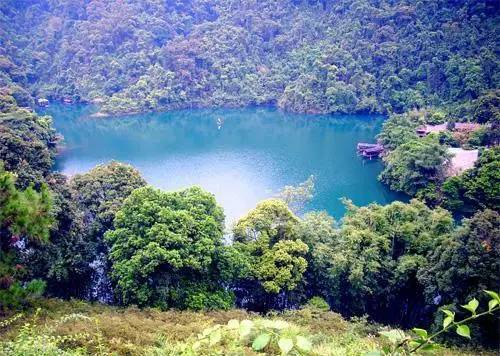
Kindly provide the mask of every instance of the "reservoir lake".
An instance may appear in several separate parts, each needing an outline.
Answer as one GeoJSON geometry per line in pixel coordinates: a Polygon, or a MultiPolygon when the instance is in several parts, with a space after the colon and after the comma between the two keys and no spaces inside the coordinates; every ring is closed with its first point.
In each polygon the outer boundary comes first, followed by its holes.
{"type": "Polygon", "coordinates": [[[315,178],[315,195],[306,210],[325,210],[338,220],[346,212],[340,198],[349,198],[357,205],[365,205],[374,202],[385,204],[395,200],[407,200],[404,196],[391,191],[376,179],[383,166],[379,160],[365,160],[357,156],[356,147],[357,142],[373,142],[383,123],[383,117],[372,115],[310,115],[285,113],[274,108],[262,107],[235,109],[190,109],[161,113],[153,113],[107,118],[90,117],[98,109],[89,105],[64,105],[53,104],[39,112],[53,117],[55,127],[64,137],[64,148],[57,158],[55,169],[69,175],[86,172],[98,164],[114,160],[131,164],[140,171],[149,184],[165,190],[177,190],[196,184],[212,193],[223,208],[229,225],[250,210],[261,200],[275,196],[286,185],[297,185],[313,174],[315,178]]]}

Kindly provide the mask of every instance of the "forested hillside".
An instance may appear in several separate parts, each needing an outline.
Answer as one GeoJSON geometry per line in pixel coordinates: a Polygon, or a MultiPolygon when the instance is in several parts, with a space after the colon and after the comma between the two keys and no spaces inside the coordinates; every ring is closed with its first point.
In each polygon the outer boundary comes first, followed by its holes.
{"type": "Polygon", "coordinates": [[[254,104],[275,104],[289,111],[317,113],[340,112],[399,112],[431,105],[457,104],[476,99],[499,85],[498,60],[496,55],[498,7],[495,1],[390,1],[368,0],[317,1],[313,0],[263,1],[166,1],[146,0],[6,1],[1,4],[2,27],[0,57],[0,67],[5,73],[1,82],[14,81],[16,99],[23,105],[30,104],[30,96],[58,99],[67,98],[102,103],[104,113],[121,113],[203,106],[238,106],[254,104]]]}

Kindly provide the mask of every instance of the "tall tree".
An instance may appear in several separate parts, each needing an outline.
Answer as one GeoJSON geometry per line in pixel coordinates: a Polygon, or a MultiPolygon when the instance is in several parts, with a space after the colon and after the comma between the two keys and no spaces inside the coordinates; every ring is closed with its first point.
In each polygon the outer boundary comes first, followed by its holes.
{"type": "Polygon", "coordinates": [[[237,290],[237,296],[248,308],[263,310],[270,308],[283,308],[288,302],[287,293],[294,290],[302,281],[303,275],[307,267],[305,256],[308,250],[307,245],[299,239],[298,231],[299,219],[292,213],[284,202],[277,200],[267,200],[260,203],[245,216],[236,223],[233,230],[234,248],[242,252],[249,260],[250,272],[248,277],[242,281],[237,290]]]}
{"type": "Polygon", "coordinates": [[[112,276],[116,282],[116,293],[123,304],[137,304],[143,306],[150,306],[206,309],[231,307],[233,300],[232,294],[223,289],[217,259],[223,248],[222,242],[224,214],[212,195],[197,187],[175,192],[163,192],[150,187],[143,187],[133,191],[116,214],[114,228],[104,234],[111,247],[109,256],[112,263],[112,276]]]}

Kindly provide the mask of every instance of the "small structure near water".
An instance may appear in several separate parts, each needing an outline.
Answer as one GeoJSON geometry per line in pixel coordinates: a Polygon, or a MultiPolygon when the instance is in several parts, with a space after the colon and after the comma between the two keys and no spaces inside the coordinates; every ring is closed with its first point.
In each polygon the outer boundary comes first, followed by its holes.
{"type": "Polygon", "coordinates": [[[384,150],[384,149],[383,145],[376,143],[377,144],[367,143],[358,143],[357,146],[357,150],[358,154],[365,158],[367,158],[371,160],[373,158],[378,158],[383,154],[384,150]]]}
{"type": "Polygon", "coordinates": [[[417,128],[416,133],[421,137],[427,136],[428,134],[433,133],[437,133],[445,131],[449,128],[447,123],[443,123],[443,124],[434,125],[430,125],[428,124],[417,128]]]}

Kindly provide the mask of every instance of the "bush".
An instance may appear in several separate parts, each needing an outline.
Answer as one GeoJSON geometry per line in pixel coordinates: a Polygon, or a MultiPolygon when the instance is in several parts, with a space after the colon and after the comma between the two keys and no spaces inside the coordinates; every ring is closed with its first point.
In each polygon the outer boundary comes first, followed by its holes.
{"type": "Polygon", "coordinates": [[[313,297],[307,302],[306,306],[307,308],[316,309],[322,311],[328,311],[330,310],[330,306],[329,305],[323,298],[316,296],[314,297],[313,297]]]}

